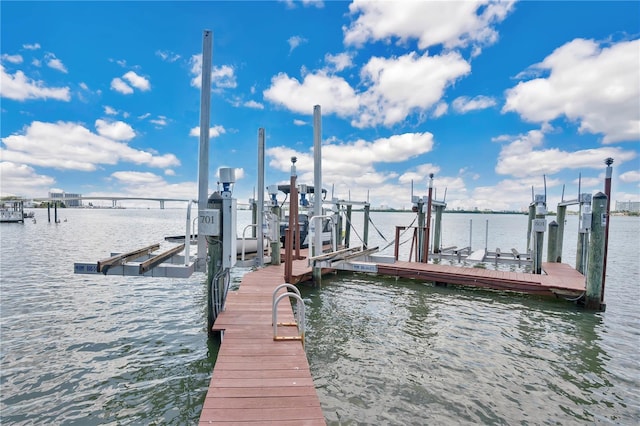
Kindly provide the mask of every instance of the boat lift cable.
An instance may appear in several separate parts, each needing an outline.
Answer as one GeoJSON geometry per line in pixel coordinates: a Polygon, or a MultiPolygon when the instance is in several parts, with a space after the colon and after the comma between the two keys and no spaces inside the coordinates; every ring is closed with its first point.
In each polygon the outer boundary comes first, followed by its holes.
{"type": "Polygon", "coordinates": [[[351,229],[353,229],[354,232],[360,241],[360,242],[364,244],[364,242],[360,235],[358,233],[356,229],[353,225],[349,219],[347,215],[345,215],[345,218],[347,222],[351,229]]]}
{"type": "MultiPolygon", "coordinates": [[[[417,215],[413,220],[403,231],[399,236],[399,238],[403,236],[413,225],[417,219],[417,215]]],[[[383,251],[395,243],[395,239],[393,239],[393,240],[379,251],[383,251]]],[[[408,239],[403,242],[400,242],[399,245],[403,245],[410,240],[408,239]]]]}
{"type": "Polygon", "coordinates": [[[376,226],[372,220],[370,216],[369,218],[369,221],[374,228],[380,236],[385,242],[389,242],[388,241],[376,226]]]}

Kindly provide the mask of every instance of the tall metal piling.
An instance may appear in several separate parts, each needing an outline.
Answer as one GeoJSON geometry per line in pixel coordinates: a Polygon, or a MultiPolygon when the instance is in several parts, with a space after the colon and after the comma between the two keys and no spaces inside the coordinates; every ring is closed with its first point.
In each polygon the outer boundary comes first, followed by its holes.
{"type": "Polygon", "coordinates": [[[601,192],[599,192],[593,196],[592,203],[591,228],[588,254],[587,275],[585,303],[585,308],[595,310],[604,310],[604,304],[602,303],[603,277],[605,253],[605,238],[606,220],[607,196],[601,192]]]}

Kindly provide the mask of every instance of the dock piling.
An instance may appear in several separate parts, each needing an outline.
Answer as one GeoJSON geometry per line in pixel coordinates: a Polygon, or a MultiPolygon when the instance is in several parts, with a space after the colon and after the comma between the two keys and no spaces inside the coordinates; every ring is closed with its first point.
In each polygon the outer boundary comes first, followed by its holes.
{"type": "Polygon", "coordinates": [[[557,262],[557,252],[558,242],[559,226],[556,221],[551,221],[548,226],[548,233],[549,231],[547,250],[547,262],[553,263],[557,262]]]}
{"type": "Polygon", "coordinates": [[[603,276],[605,253],[605,242],[606,216],[607,196],[601,192],[599,192],[593,196],[589,247],[588,254],[585,307],[594,310],[604,310],[603,297],[603,276]]]}

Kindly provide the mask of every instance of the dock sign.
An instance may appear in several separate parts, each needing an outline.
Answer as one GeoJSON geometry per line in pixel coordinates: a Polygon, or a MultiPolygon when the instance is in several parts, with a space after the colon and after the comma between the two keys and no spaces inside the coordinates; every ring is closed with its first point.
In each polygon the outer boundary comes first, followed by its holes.
{"type": "Polygon", "coordinates": [[[74,263],[74,274],[98,274],[97,265],[96,261],[92,263],[74,263]]]}

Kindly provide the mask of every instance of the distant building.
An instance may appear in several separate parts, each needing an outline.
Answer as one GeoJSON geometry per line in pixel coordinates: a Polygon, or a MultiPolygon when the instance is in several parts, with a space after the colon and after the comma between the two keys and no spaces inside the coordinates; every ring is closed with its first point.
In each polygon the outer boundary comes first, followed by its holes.
{"type": "Polygon", "coordinates": [[[64,203],[68,207],[82,207],[82,200],[75,199],[73,198],[78,198],[83,196],[80,194],[76,194],[61,192],[49,192],[49,197],[55,201],[60,201],[64,203]]]}
{"type": "Polygon", "coordinates": [[[624,211],[629,212],[640,213],[640,201],[616,201],[615,211],[624,211]]]}

